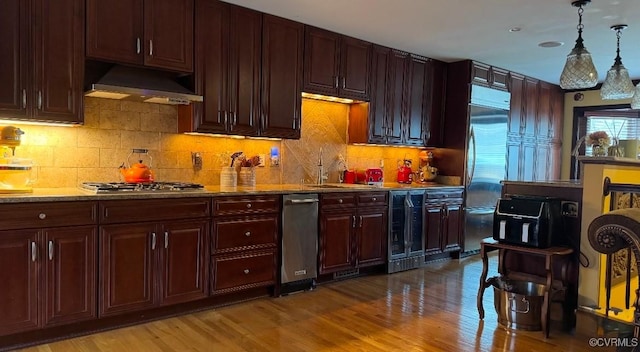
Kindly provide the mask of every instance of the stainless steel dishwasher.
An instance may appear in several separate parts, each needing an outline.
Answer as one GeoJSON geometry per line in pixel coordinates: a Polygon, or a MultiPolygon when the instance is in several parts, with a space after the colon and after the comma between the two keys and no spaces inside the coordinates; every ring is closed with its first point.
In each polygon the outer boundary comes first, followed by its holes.
{"type": "Polygon", "coordinates": [[[319,199],[317,194],[292,194],[283,196],[282,227],[282,256],[281,279],[281,295],[296,291],[314,289],[317,276],[318,226],[318,207],[319,199]]]}

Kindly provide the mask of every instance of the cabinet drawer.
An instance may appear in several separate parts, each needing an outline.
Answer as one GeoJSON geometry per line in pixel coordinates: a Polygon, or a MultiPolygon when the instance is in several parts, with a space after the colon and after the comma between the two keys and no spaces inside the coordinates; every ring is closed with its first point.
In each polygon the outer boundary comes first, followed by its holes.
{"type": "Polygon", "coordinates": [[[44,202],[42,203],[24,203],[0,204],[0,230],[37,228],[67,226],[86,225],[97,224],[97,202],[44,202]]]}
{"type": "Polygon", "coordinates": [[[272,213],[279,213],[280,209],[280,196],[275,195],[273,196],[258,196],[246,197],[242,196],[236,197],[222,197],[213,199],[213,215],[216,216],[224,215],[247,214],[272,213]]]}
{"type": "Polygon", "coordinates": [[[255,217],[246,217],[218,218],[214,220],[213,225],[212,253],[230,251],[244,249],[251,249],[269,247],[275,247],[277,242],[278,228],[278,216],[257,216],[255,217]]]}
{"type": "Polygon", "coordinates": [[[100,224],[153,221],[196,218],[208,217],[210,213],[210,198],[181,198],[179,199],[130,200],[123,200],[101,201],[99,205],[100,211],[100,224]]]}
{"type": "Polygon", "coordinates": [[[322,208],[343,207],[354,207],[356,204],[356,198],[355,194],[351,193],[333,193],[329,194],[320,194],[320,205],[322,208]]]}
{"type": "Polygon", "coordinates": [[[365,193],[357,194],[357,201],[359,206],[368,206],[372,205],[379,206],[387,206],[387,192],[373,192],[371,193],[365,193]]]}
{"type": "Polygon", "coordinates": [[[249,253],[238,256],[213,257],[212,264],[212,268],[211,293],[214,295],[239,290],[263,286],[275,285],[277,260],[276,259],[276,249],[273,250],[249,253]]]}
{"type": "Polygon", "coordinates": [[[459,198],[463,198],[464,189],[460,188],[459,189],[454,189],[436,190],[427,190],[426,194],[426,198],[429,199],[440,199],[459,198]]]}

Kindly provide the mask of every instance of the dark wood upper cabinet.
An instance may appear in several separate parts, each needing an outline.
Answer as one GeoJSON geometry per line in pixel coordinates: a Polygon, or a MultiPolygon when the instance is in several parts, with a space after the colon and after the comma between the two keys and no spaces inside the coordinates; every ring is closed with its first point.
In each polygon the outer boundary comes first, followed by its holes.
{"type": "MultiPolygon", "coordinates": [[[[439,67],[436,75],[433,60],[376,45],[373,49],[371,76],[371,101],[367,104],[353,104],[350,109],[349,143],[375,143],[379,144],[425,146],[431,142],[431,128],[440,129],[440,120],[444,105],[445,74],[444,62],[439,67]],[[438,119],[437,124],[433,122],[433,116],[438,119]]],[[[434,142],[438,144],[442,137],[440,131],[436,131],[434,142]]]]}
{"type": "Polygon", "coordinates": [[[109,1],[87,0],[87,24],[86,28],[87,38],[87,57],[111,62],[142,65],[181,72],[193,72],[193,39],[194,4],[193,0],[119,0],[109,1]]]}
{"type": "Polygon", "coordinates": [[[524,97],[524,76],[515,74],[511,74],[510,81],[510,109],[508,123],[508,133],[513,136],[517,136],[523,133],[525,123],[523,120],[525,115],[524,110],[524,105],[523,101],[524,97]]]}
{"type": "Polygon", "coordinates": [[[523,102],[524,107],[522,111],[524,115],[522,119],[523,125],[522,130],[524,135],[534,137],[536,136],[536,121],[538,118],[539,96],[539,81],[525,76],[524,82],[523,95],[524,93],[523,102]]]}
{"type": "Polygon", "coordinates": [[[0,18],[0,62],[3,62],[0,69],[0,81],[6,82],[0,90],[0,116],[10,118],[26,118],[38,121],[73,123],[82,122],[82,80],[84,68],[84,0],[44,0],[24,1],[10,0],[3,8],[0,18]]]}
{"type": "Polygon", "coordinates": [[[263,14],[262,45],[261,124],[261,135],[268,137],[291,138],[296,139],[300,138],[301,124],[301,98],[303,77],[304,24],[269,15],[263,14]]]}
{"type": "Polygon", "coordinates": [[[306,26],[305,35],[304,80],[304,91],[308,92],[362,100],[369,100],[369,76],[372,52],[372,44],[367,42],[310,26],[306,26]]]}

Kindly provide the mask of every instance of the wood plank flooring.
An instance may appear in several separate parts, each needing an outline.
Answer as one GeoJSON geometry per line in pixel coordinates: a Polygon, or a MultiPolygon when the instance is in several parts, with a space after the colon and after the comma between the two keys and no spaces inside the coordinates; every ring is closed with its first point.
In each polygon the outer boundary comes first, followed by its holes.
{"type": "MultiPolygon", "coordinates": [[[[553,325],[549,338],[545,339],[541,332],[507,331],[498,325],[493,302],[493,289],[487,289],[484,298],[486,314],[484,321],[479,321],[476,306],[476,296],[482,264],[477,256],[463,259],[431,264],[425,268],[388,275],[371,276],[320,285],[316,290],[277,298],[262,298],[234,305],[34,347],[23,350],[31,352],[116,351],[230,351],[364,351],[368,352],[387,351],[592,351],[586,337],[569,335],[553,325]]],[[[495,275],[496,257],[491,256],[490,275],[495,275]]]]}

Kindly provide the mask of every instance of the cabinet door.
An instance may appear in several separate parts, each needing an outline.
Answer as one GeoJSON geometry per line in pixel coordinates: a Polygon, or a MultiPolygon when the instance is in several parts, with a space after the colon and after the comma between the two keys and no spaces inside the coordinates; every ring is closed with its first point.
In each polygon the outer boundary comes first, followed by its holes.
{"type": "Polygon", "coordinates": [[[523,123],[524,113],[523,97],[524,95],[524,77],[516,74],[510,74],[510,91],[511,95],[509,116],[508,123],[508,132],[512,135],[519,135],[523,133],[524,121],[523,123]]]}
{"type": "Polygon", "coordinates": [[[34,329],[39,326],[38,307],[38,261],[42,259],[42,250],[37,243],[37,230],[32,230],[0,231],[0,280],[2,287],[0,294],[0,335],[4,335],[34,329]]]}
{"type": "Polygon", "coordinates": [[[369,100],[369,81],[371,65],[372,47],[371,43],[348,37],[343,37],[341,41],[340,59],[341,61],[340,70],[339,95],[343,97],[364,100],[369,100]]]}
{"type": "Polygon", "coordinates": [[[197,90],[204,96],[204,101],[194,105],[193,130],[197,132],[225,133],[228,119],[227,107],[228,103],[227,94],[228,73],[229,5],[218,1],[198,1],[195,22],[195,37],[197,54],[195,59],[197,67],[195,77],[197,90]]]}
{"type": "Polygon", "coordinates": [[[305,35],[304,68],[304,91],[310,93],[327,94],[335,96],[338,95],[339,75],[339,63],[340,36],[339,34],[316,28],[306,26],[305,35]]]}
{"type": "Polygon", "coordinates": [[[408,54],[394,50],[391,56],[389,80],[389,114],[387,124],[387,144],[402,144],[402,118],[405,114],[404,97],[406,93],[405,84],[408,67],[408,54]]]}
{"type": "Polygon", "coordinates": [[[371,99],[369,103],[368,124],[368,143],[385,143],[388,127],[387,123],[390,117],[390,107],[388,99],[389,95],[389,64],[391,56],[391,49],[375,45],[373,48],[371,76],[371,99]]]}
{"type": "Polygon", "coordinates": [[[472,69],[472,84],[480,85],[483,86],[488,87],[491,82],[490,71],[491,67],[482,63],[474,62],[472,69]]]}
{"type": "Polygon", "coordinates": [[[102,226],[100,232],[100,267],[99,282],[100,288],[99,311],[100,317],[154,307],[155,258],[154,254],[158,246],[162,242],[156,232],[156,226],[152,224],[127,224],[123,225],[112,225],[102,226]]]}
{"type": "MultiPolygon", "coordinates": [[[[562,142],[563,129],[564,105],[564,93],[561,88],[557,87],[553,87],[551,94],[551,119],[550,134],[549,138],[554,142],[561,144],[562,142]]],[[[558,159],[556,163],[560,164],[560,159],[558,159]]]]}
{"type": "Polygon", "coordinates": [[[498,89],[506,91],[509,89],[509,75],[508,71],[507,71],[493,67],[491,69],[491,88],[498,89]]]}
{"type": "Polygon", "coordinates": [[[550,175],[550,167],[549,162],[552,156],[551,153],[551,145],[545,142],[536,144],[535,153],[535,161],[534,168],[533,172],[535,181],[546,181],[550,175]]]}
{"type": "Polygon", "coordinates": [[[362,267],[386,263],[387,245],[387,207],[384,208],[358,209],[358,229],[356,235],[356,267],[362,267]]]}
{"type": "Polygon", "coordinates": [[[143,0],[113,0],[109,1],[99,0],[86,0],[86,57],[90,58],[120,63],[143,64],[142,46],[143,34],[143,0]]]}
{"type": "Polygon", "coordinates": [[[536,126],[535,133],[537,140],[547,142],[551,134],[552,117],[551,108],[551,92],[553,88],[551,84],[544,82],[540,82],[539,87],[539,91],[538,104],[536,116],[536,126]]]}
{"type": "Polygon", "coordinates": [[[524,83],[523,95],[523,99],[524,111],[523,109],[524,116],[523,121],[524,125],[522,130],[525,136],[535,136],[535,132],[536,118],[538,111],[538,102],[539,96],[538,85],[538,81],[525,76],[524,83]]]}
{"type": "Polygon", "coordinates": [[[408,80],[409,78],[408,91],[406,97],[407,114],[404,123],[404,144],[409,145],[413,145],[424,146],[428,138],[430,122],[430,118],[432,78],[432,66],[429,59],[412,55],[410,55],[408,80]]]}
{"type": "Polygon", "coordinates": [[[264,13],[262,34],[263,38],[262,56],[261,129],[261,135],[267,137],[300,139],[301,123],[301,99],[303,76],[304,24],[265,14],[264,13]]]}
{"type": "Polygon", "coordinates": [[[352,269],[354,267],[353,242],[353,234],[356,223],[356,214],[354,209],[345,209],[341,211],[321,211],[320,216],[319,260],[320,267],[318,272],[321,274],[331,273],[336,271],[352,269]]]}
{"type": "Polygon", "coordinates": [[[425,206],[425,221],[424,225],[425,243],[425,254],[427,255],[436,254],[441,252],[442,244],[443,220],[442,204],[436,203],[427,203],[425,206]]]}
{"type": "Polygon", "coordinates": [[[148,66],[184,72],[193,72],[193,29],[194,5],[193,0],[144,0],[144,64],[148,66]]]}
{"type": "Polygon", "coordinates": [[[260,102],[259,98],[260,86],[261,45],[262,39],[262,18],[259,12],[236,6],[230,6],[229,71],[229,133],[254,136],[258,134],[258,127],[260,102]]]}
{"type": "Polygon", "coordinates": [[[28,56],[28,49],[31,42],[28,34],[30,21],[28,2],[23,0],[4,1],[0,13],[0,63],[0,81],[4,82],[0,86],[0,116],[5,115],[13,117],[25,116],[27,112],[27,94],[31,94],[28,90],[28,69],[29,65],[28,56]]]}
{"type": "Polygon", "coordinates": [[[442,238],[443,238],[443,251],[453,251],[461,249],[461,241],[462,207],[462,203],[447,203],[445,210],[445,226],[442,238]]]}
{"type": "Polygon", "coordinates": [[[549,168],[547,178],[549,180],[557,180],[561,178],[561,168],[562,148],[562,144],[556,143],[551,143],[551,150],[549,164],[549,168]]]}
{"type": "Polygon", "coordinates": [[[169,223],[165,225],[159,234],[157,246],[160,250],[161,281],[159,285],[162,289],[161,304],[168,305],[190,301],[206,297],[207,293],[208,248],[207,243],[209,223],[205,220],[169,223]]]}
{"type": "Polygon", "coordinates": [[[507,172],[506,179],[511,181],[515,181],[522,180],[521,175],[521,157],[521,143],[516,140],[510,140],[510,138],[507,142],[507,166],[506,164],[507,172]]]}
{"type": "Polygon", "coordinates": [[[535,142],[524,142],[522,145],[520,158],[521,168],[522,173],[521,174],[522,178],[520,179],[523,181],[533,181],[535,173],[535,158],[537,146],[535,142]]]}
{"type": "Polygon", "coordinates": [[[96,248],[97,227],[93,226],[49,229],[43,230],[43,251],[44,285],[45,295],[43,312],[44,316],[43,324],[46,326],[57,325],[91,319],[96,317],[96,248]]]}
{"type": "Polygon", "coordinates": [[[34,36],[35,40],[34,47],[35,87],[33,94],[35,102],[34,119],[58,122],[82,122],[84,59],[84,0],[35,0],[35,19],[36,23],[34,36]]]}

